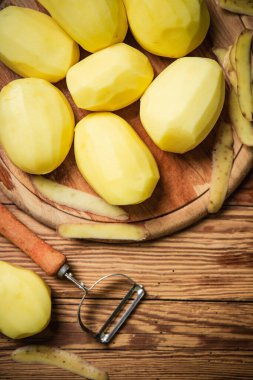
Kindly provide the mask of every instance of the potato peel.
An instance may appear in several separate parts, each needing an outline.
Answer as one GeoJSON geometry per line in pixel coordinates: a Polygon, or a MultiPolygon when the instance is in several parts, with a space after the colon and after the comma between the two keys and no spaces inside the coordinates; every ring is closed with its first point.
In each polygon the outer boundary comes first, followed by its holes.
{"type": "Polygon", "coordinates": [[[230,56],[233,49],[233,46],[231,46],[227,49],[223,48],[217,48],[213,49],[213,52],[217,58],[219,63],[223,67],[224,73],[228,80],[230,85],[233,87],[236,92],[237,92],[237,76],[235,71],[231,62],[231,58],[230,56]]]}
{"type": "Polygon", "coordinates": [[[240,141],[247,146],[253,146],[253,126],[249,119],[252,118],[253,104],[253,87],[252,83],[253,75],[253,66],[252,53],[250,53],[250,46],[251,44],[253,31],[245,29],[239,36],[235,43],[227,49],[219,48],[213,49],[213,51],[224,70],[226,76],[229,81],[230,87],[230,91],[228,103],[228,108],[230,119],[234,129],[235,130],[240,141]],[[242,110],[242,106],[239,102],[240,98],[241,103],[245,103],[245,96],[246,98],[246,104],[248,111],[248,119],[244,117],[242,110]],[[238,49],[238,41],[240,45],[238,49]]]}
{"type": "Polygon", "coordinates": [[[236,70],[236,55],[235,57],[236,49],[236,42],[235,44],[231,46],[229,54],[230,62],[234,70],[236,70]]]}
{"type": "Polygon", "coordinates": [[[251,75],[251,47],[253,32],[252,30],[245,29],[239,36],[236,42],[235,47],[235,59],[237,79],[237,91],[239,103],[241,110],[243,115],[247,120],[252,121],[253,108],[252,105],[252,89],[251,84],[252,80],[251,75]]]}
{"type": "Polygon", "coordinates": [[[215,48],[214,47],[213,52],[217,58],[220,64],[223,66],[225,59],[226,56],[228,51],[226,48],[215,48]]]}
{"type": "Polygon", "coordinates": [[[218,5],[219,3],[220,7],[231,12],[236,13],[252,16],[253,16],[253,4],[252,0],[218,0],[218,5]]]}
{"type": "Polygon", "coordinates": [[[80,357],[73,353],[57,348],[41,345],[31,345],[27,346],[24,346],[17,349],[12,353],[12,359],[18,362],[31,364],[35,363],[53,365],[79,375],[87,379],[94,380],[108,380],[109,378],[107,373],[95,367],[80,357]]]}
{"type": "Polygon", "coordinates": [[[136,241],[141,241],[147,239],[148,233],[144,227],[140,225],[136,225],[127,223],[104,223],[75,223],[63,224],[59,225],[58,229],[58,233],[63,237],[67,238],[88,239],[103,240],[136,241]]]}
{"type": "Polygon", "coordinates": [[[246,119],[242,115],[237,96],[234,90],[231,90],[229,97],[228,106],[229,104],[229,114],[231,122],[239,138],[242,143],[248,146],[253,146],[253,125],[246,119]]]}
{"type": "Polygon", "coordinates": [[[82,191],[74,189],[64,185],[60,184],[41,176],[33,176],[32,179],[33,184],[37,190],[41,193],[41,195],[50,201],[58,203],[75,209],[110,218],[123,221],[128,219],[128,213],[120,207],[111,205],[99,197],[95,195],[86,193],[82,191]]]}
{"type": "Polygon", "coordinates": [[[230,124],[224,122],[220,122],[217,133],[216,141],[215,146],[213,152],[213,161],[212,174],[208,207],[207,208],[209,213],[216,213],[221,207],[226,197],[230,175],[233,163],[233,158],[234,154],[233,149],[233,137],[232,128],[230,124]]]}

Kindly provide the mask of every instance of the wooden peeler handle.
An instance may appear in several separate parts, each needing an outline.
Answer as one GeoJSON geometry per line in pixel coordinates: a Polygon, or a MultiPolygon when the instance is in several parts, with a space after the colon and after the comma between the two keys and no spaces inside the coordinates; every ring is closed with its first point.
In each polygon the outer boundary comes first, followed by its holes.
{"type": "Polygon", "coordinates": [[[66,261],[66,257],[61,253],[50,246],[42,240],[33,232],[16,218],[6,207],[0,204],[0,234],[6,238],[28,255],[41,269],[51,276],[56,274],[66,261]]]}

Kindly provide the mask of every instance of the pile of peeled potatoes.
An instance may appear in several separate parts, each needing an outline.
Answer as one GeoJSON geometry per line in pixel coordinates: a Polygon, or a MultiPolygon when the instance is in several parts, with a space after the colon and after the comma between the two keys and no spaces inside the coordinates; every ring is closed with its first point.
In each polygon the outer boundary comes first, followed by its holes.
{"type": "Polygon", "coordinates": [[[159,179],[159,171],[153,155],[128,122],[112,112],[127,106],[140,99],[140,117],[143,127],[156,145],[161,149],[169,152],[184,153],[196,147],[208,134],[216,123],[224,104],[225,84],[222,68],[214,59],[185,56],[203,42],[209,27],[210,17],[205,1],[199,0],[139,0],[74,0],[40,0],[39,2],[50,15],[29,8],[9,6],[0,11],[0,58],[5,65],[24,78],[12,81],[3,88],[0,95],[0,139],[6,153],[15,165],[27,173],[36,174],[46,174],[57,168],[65,160],[73,141],[76,163],[80,172],[87,182],[104,200],[113,205],[126,205],[140,203],[150,197],[159,179]],[[52,84],[65,78],[71,96],[76,106],[91,112],[75,125],[73,110],[64,94],[52,84]],[[176,59],[154,79],[154,71],[145,50],[153,54],[176,59]],[[137,49],[123,42],[129,27],[141,49],[137,49]],[[79,47],[91,53],[81,60],[79,47]]]}

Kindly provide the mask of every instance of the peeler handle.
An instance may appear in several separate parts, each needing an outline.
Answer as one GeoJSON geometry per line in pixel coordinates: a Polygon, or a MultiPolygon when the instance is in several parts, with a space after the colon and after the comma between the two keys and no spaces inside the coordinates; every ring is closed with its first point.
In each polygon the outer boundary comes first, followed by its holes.
{"type": "Polygon", "coordinates": [[[38,237],[38,236],[22,223],[4,206],[0,204],[0,234],[6,238],[28,255],[41,269],[51,276],[56,274],[66,261],[66,258],[63,254],[56,250],[38,237]]]}

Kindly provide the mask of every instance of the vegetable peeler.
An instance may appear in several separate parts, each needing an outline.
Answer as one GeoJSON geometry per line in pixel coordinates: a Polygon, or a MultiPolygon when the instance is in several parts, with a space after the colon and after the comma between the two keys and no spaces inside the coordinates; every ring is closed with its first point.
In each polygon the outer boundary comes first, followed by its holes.
{"type": "Polygon", "coordinates": [[[77,317],[79,324],[82,330],[92,335],[98,342],[106,344],[110,342],[118,331],[122,326],[141,300],[145,293],[143,286],[138,284],[125,274],[119,273],[110,274],[97,280],[92,286],[88,287],[74,277],[64,255],[52,247],[42,240],[32,231],[22,223],[4,206],[0,204],[0,234],[6,238],[28,255],[44,272],[50,276],[56,275],[59,279],[67,279],[79,288],[84,293],[78,306],[77,317]],[[130,289],[120,302],[107,320],[103,325],[98,332],[94,332],[83,323],[81,316],[81,312],[82,306],[87,297],[88,293],[97,285],[111,277],[120,277],[127,281],[130,285],[130,289]],[[131,304],[124,310],[127,303],[133,296],[134,298],[131,304]],[[120,319],[115,323],[117,317],[120,319]],[[123,315],[119,316],[123,311],[123,315]]]}

